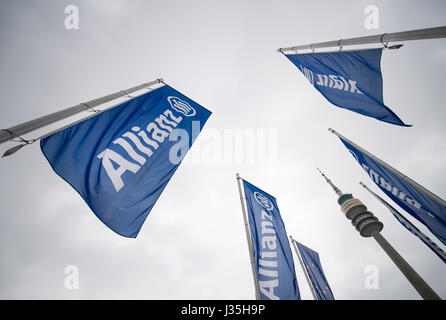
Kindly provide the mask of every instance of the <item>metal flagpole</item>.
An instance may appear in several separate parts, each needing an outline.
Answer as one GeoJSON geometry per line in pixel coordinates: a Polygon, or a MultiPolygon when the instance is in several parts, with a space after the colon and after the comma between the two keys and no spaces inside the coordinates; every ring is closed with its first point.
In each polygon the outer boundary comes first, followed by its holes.
{"type": "Polygon", "coordinates": [[[446,201],[431,192],[408,177],[375,156],[354,143],[350,140],[337,132],[334,129],[330,128],[328,130],[342,139],[346,141],[362,152],[394,173],[398,176],[403,180],[411,184],[417,188],[421,191],[427,194],[434,199],[444,206],[446,206],[446,201]]]}
{"type": "Polygon", "coordinates": [[[314,288],[310,281],[308,273],[303,263],[302,259],[300,255],[294,239],[293,239],[291,235],[290,236],[291,243],[292,243],[301,266],[305,275],[305,277],[309,286],[314,299],[314,300],[318,300],[318,299],[314,291],[314,288]]]}
{"type": "Polygon", "coordinates": [[[441,27],[438,27],[414,30],[394,33],[387,33],[376,35],[337,40],[312,44],[302,45],[283,48],[279,48],[278,52],[303,50],[310,49],[334,47],[339,47],[351,45],[358,45],[380,43],[384,44],[385,43],[397,41],[416,40],[429,39],[442,38],[446,38],[446,25],[441,27]]]}
{"type": "Polygon", "coordinates": [[[92,108],[104,103],[108,102],[129,94],[130,93],[144,89],[159,83],[163,83],[163,79],[157,79],[157,80],[149,82],[124,90],[119,91],[100,98],[91,100],[85,103],[81,103],[75,106],[64,109],[30,121],[25,122],[7,129],[0,129],[0,144],[7,141],[48,125],[92,108]]]}
{"type": "Polygon", "coordinates": [[[239,190],[239,193],[242,209],[246,234],[250,257],[253,276],[254,283],[256,292],[256,300],[260,300],[260,288],[259,286],[257,273],[255,264],[254,259],[253,249],[251,240],[247,214],[245,198],[243,191],[242,184],[241,179],[242,181],[242,179],[237,172],[236,177],[237,181],[239,190]]]}
{"type": "Polygon", "coordinates": [[[422,232],[416,228],[415,229],[410,221],[409,221],[390,206],[380,197],[374,192],[367,187],[363,182],[360,182],[361,187],[362,186],[368,191],[376,198],[387,208],[401,221],[406,225],[406,227],[410,228],[411,232],[418,236],[420,238],[424,240],[424,242],[428,244],[430,248],[436,252],[437,254],[446,259],[446,253],[438,247],[434,245],[432,245],[432,241],[422,232]]]}

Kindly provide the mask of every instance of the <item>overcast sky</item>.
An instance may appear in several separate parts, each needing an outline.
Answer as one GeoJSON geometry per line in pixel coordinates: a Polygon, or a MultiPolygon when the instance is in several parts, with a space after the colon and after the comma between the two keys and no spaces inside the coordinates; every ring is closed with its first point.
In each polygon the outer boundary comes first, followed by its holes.
{"type": "MultiPolygon", "coordinates": [[[[98,1],[23,1],[1,0],[0,5],[0,64],[1,128],[6,128],[67,107],[162,77],[167,83],[213,112],[204,130],[160,197],[136,239],[123,238],[110,230],[92,213],[79,195],[51,169],[36,143],[0,161],[1,222],[0,227],[0,299],[254,299],[254,288],[235,173],[276,197],[288,234],[319,253],[325,273],[336,299],[420,299],[418,294],[372,238],[362,238],[341,212],[335,194],[315,169],[320,167],[341,190],[361,199],[384,224],[383,235],[442,298],[446,298],[445,264],[418,239],[401,226],[381,204],[358,184],[361,180],[377,193],[382,194],[337,138],[326,129],[331,127],[407,175],[442,198],[446,198],[446,118],[444,80],[446,69],[446,39],[406,42],[402,49],[383,52],[384,101],[410,128],[395,126],[333,106],[314,89],[296,67],[275,50],[281,47],[446,25],[446,3],[442,1],[184,1],[98,1]],[[267,157],[245,155],[236,161],[232,144],[227,137],[236,129],[248,129],[256,134],[257,144],[263,134],[270,138],[266,143],[267,157]],[[64,8],[74,4],[79,10],[79,30],[66,30],[64,8]],[[375,5],[379,10],[379,29],[368,30],[364,25],[366,5],[375,5]],[[65,267],[73,264],[79,269],[79,289],[65,289],[65,267]],[[367,289],[365,285],[368,265],[379,271],[379,289],[367,289]]],[[[313,299],[295,255],[295,265],[302,299],[313,299]]],[[[25,136],[31,139],[61,126],[62,122],[25,136]]],[[[2,152],[14,144],[9,142],[0,146],[2,152]]],[[[424,226],[414,223],[434,239],[424,226]]]]}

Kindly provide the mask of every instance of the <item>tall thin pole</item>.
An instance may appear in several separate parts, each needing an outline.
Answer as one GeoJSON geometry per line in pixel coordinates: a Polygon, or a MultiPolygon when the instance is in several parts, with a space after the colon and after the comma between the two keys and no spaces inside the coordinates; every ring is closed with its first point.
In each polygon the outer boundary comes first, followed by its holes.
{"type": "Polygon", "coordinates": [[[244,193],[243,194],[242,180],[238,173],[236,175],[239,191],[239,193],[244,221],[246,235],[249,251],[252,270],[255,289],[256,300],[260,300],[260,290],[256,268],[254,259],[253,248],[251,240],[250,232],[247,215],[246,205],[244,193]]]}
{"type": "Polygon", "coordinates": [[[424,300],[442,300],[436,293],[421,277],[406,261],[390,244],[381,234],[380,232],[374,232],[372,236],[395,264],[424,300]]]}
{"type": "Polygon", "coordinates": [[[442,38],[446,38],[446,26],[439,27],[430,28],[392,33],[387,33],[369,36],[344,39],[330,41],[311,44],[301,45],[283,48],[279,48],[278,51],[283,53],[285,51],[293,51],[311,49],[335,47],[339,47],[351,45],[359,45],[381,43],[385,43],[397,41],[416,40],[429,39],[442,38]]]}
{"type": "Polygon", "coordinates": [[[149,82],[124,90],[119,91],[100,98],[94,99],[84,103],[81,103],[75,106],[67,108],[63,110],[52,113],[30,121],[25,122],[7,129],[0,129],[0,144],[7,141],[32,131],[36,130],[53,123],[64,119],[79,113],[93,108],[104,103],[108,102],[129,94],[130,93],[144,89],[163,82],[162,78],[149,82]]]}
{"type": "Polygon", "coordinates": [[[314,291],[314,288],[310,281],[308,273],[303,263],[303,261],[300,255],[294,239],[293,239],[291,235],[290,236],[291,243],[292,243],[299,261],[303,271],[308,285],[313,296],[314,300],[318,300],[318,299],[314,291]]]}
{"type": "Polygon", "coordinates": [[[325,179],[326,181],[333,189],[338,196],[342,196],[343,194],[341,190],[334,185],[330,179],[326,177],[324,173],[318,168],[316,168],[321,174],[325,179]]]}
{"type": "Polygon", "coordinates": [[[436,253],[441,257],[446,260],[446,253],[440,248],[436,245],[422,232],[403,216],[386,202],[379,196],[374,192],[367,187],[364,183],[360,182],[360,185],[364,187],[368,191],[389,210],[393,214],[397,217],[397,219],[404,223],[406,227],[410,229],[410,231],[419,237],[425,243],[436,253]]]}

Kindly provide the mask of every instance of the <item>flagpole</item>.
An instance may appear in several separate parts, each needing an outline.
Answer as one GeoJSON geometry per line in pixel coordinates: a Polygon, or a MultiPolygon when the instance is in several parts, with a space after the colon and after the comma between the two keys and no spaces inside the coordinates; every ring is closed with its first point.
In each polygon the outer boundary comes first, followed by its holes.
{"type": "Polygon", "coordinates": [[[7,141],[32,131],[36,130],[53,123],[62,120],[79,113],[93,108],[104,103],[108,102],[129,94],[130,93],[141,90],[145,88],[149,88],[154,85],[159,83],[163,83],[163,79],[158,79],[125,90],[121,90],[117,92],[83,103],[49,114],[33,120],[25,122],[15,126],[5,129],[0,129],[0,144],[7,141]]]}
{"type": "Polygon", "coordinates": [[[314,291],[314,288],[310,281],[308,273],[304,266],[303,261],[300,255],[294,239],[293,239],[291,235],[290,234],[290,239],[292,243],[299,261],[305,276],[307,282],[313,296],[314,300],[318,300],[318,299],[314,291]]]}
{"type": "Polygon", "coordinates": [[[413,226],[414,225],[392,207],[387,204],[383,199],[370,189],[362,182],[360,182],[361,187],[362,186],[368,191],[377,199],[388,209],[401,221],[404,222],[407,227],[410,228],[411,232],[412,232],[420,238],[424,240],[425,243],[429,245],[429,247],[439,255],[445,259],[446,259],[446,255],[444,251],[440,248],[436,246],[432,246],[432,241],[422,232],[413,226]]]}
{"type": "Polygon", "coordinates": [[[446,201],[431,192],[408,177],[402,173],[375,156],[362,148],[347,138],[337,132],[334,129],[330,128],[328,130],[339,137],[347,142],[374,160],[394,173],[398,176],[403,180],[411,184],[437,201],[442,205],[446,207],[446,201]]]}
{"type": "Polygon", "coordinates": [[[236,177],[237,181],[239,190],[239,194],[241,203],[245,229],[246,235],[249,251],[252,271],[255,288],[255,292],[256,300],[260,300],[260,290],[256,268],[254,260],[253,248],[251,240],[249,227],[247,215],[245,197],[243,191],[241,179],[242,181],[242,179],[237,172],[236,177]]]}
{"type": "Polygon", "coordinates": [[[446,26],[439,27],[429,28],[392,33],[385,33],[376,35],[329,41],[311,44],[301,45],[283,48],[279,48],[278,52],[304,50],[308,49],[313,50],[319,48],[339,47],[351,45],[359,45],[380,43],[384,44],[389,42],[413,40],[431,39],[442,38],[446,38],[446,26]]]}

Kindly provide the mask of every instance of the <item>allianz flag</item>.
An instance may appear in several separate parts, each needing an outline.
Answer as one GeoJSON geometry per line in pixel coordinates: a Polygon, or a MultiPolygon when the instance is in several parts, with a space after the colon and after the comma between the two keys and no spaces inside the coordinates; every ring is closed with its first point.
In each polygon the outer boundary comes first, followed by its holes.
{"type": "Polygon", "coordinates": [[[262,300],[295,300],[300,299],[300,294],[297,281],[292,254],[284,225],[275,198],[251,184],[243,180],[244,191],[248,210],[249,227],[252,241],[254,258],[260,292],[260,296],[262,300]]]}
{"type": "Polygon", "coordinates": [[[427,227],[442,243],[446,245],[446,206],[444,201],[430,193],[426,190],[416,186],[414,182],[397,171],[358,146],[357,146],[335,133],[366,172],[375,183],[383,192],[399,206],[427,227]]]}
{"type": "Polygon", "coordinates": [[[128,101],[58,132],[41,140],[41,149],[54,171],[78,192],[98,218],[112,230],[125,237],[136,237],[146,218],[190,147],[209,117],[212,113],[166,84],[159,88],[128,101]]]}
{"type": "Polygon", "coordinates": [[[313,292],[315,293],[318,300],[335,300],[332,292],[329,285],[322,268],[318,253],[305,246],[294,240],[297,246],[305,268],[310,280],[313,287],[313,292]]]}
{"type": "Polygon", "coordinates": [[[383,83],[380,64],[381,59],[382,49],[369,49],[365,50],[330,52],[325,52],[302,54],[287,54],[285,55],[292,63],[296,65],[313,86],[331,103],[339,107],[347,109],[360,114],[393,124],[403,126],[410,126],[403,123],[401,119],[390,109],[383,103],[383,83]]]}
{"type": "Polygon", "coordinates": [[[416,236],[426,245],[446,264],[446,253],[439,247],[428,237],[415,226],[393,207],[378,195],[374,194],[384,205],[388,207],[394,217],[409,231],[416,236]]]}

